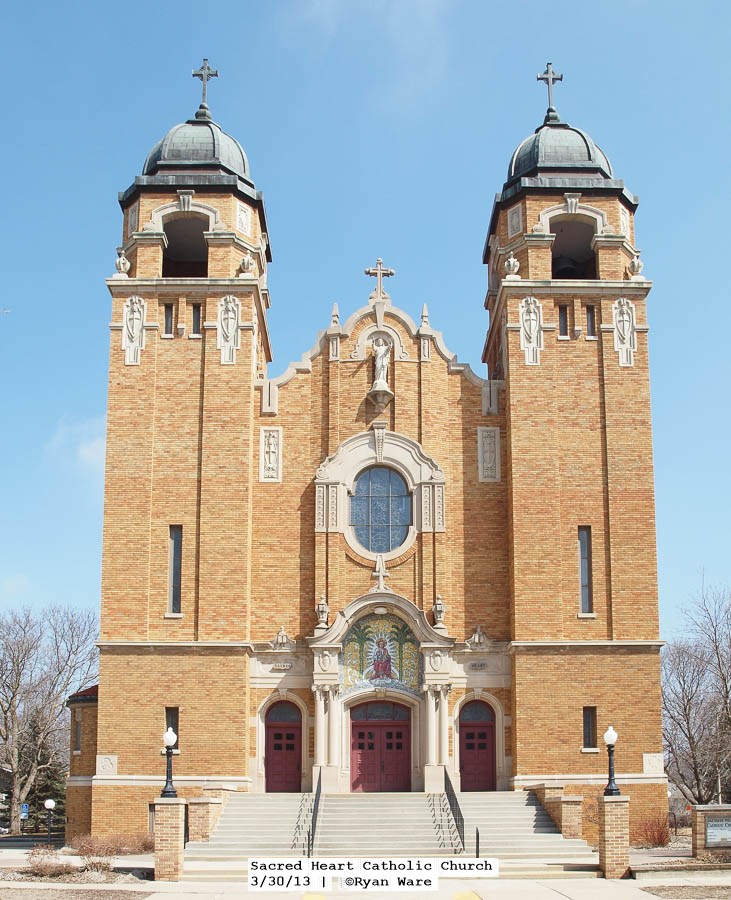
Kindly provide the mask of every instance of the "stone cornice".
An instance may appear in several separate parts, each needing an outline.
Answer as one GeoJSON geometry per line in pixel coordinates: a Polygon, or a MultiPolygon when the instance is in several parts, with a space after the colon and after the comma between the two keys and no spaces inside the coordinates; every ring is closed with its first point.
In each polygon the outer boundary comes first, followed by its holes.
{"type": "Polygon", "coordinates": [[[137,278],[117,279],[113,278],[106,279],[107,286],[113,297],[126,296],[144,291],[175,296],[198,296],[205,297],[210,295],[230,293],[240,293],[244,290],[257,289],[262,289],[258,278],[137,278]]]}
{"type": "Polygon", "coordinates": [[[659,640],[561,640],[559,641],[511,641],[508,645],[508,652],[513,653],[520,651],[540,650],[576,650],[597,649],[652,650],[660,650],[666,642],[659,640]]]}
{"type": "Polygon", "coordinates": [[[254,646],[252,642],[244,641],[152,641],[98,640],[95,645],[101,650],[155,650],[166,649],[177,650],[181,649],[194,650],[216,650],[225,649],[245,651],[248,655],[254,652],[254,646]]]}

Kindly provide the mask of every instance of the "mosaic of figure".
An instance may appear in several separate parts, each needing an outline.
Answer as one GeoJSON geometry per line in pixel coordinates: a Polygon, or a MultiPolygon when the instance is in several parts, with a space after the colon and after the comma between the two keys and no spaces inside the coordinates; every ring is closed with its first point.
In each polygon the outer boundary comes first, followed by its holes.
{"type": "Polygon", "coordinates": [[[341,657],[341,680],[345,692],[381,687],[400,689],[418,695],[422,662],[417,639],[407,624],[394,615],[370,615],[358,621],[350,628],[345,637],[341,657]]]}

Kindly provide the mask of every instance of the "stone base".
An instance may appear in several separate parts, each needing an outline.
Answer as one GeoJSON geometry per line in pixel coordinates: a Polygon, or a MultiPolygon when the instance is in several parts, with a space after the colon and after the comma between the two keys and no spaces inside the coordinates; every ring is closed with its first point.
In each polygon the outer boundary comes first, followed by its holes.
{"type": "Polygon", "coordinates": [[[444,766],[440,765],[425,765],[424,770],[424,791],[427,793],[440,793],[445,791],[444,766]]]}

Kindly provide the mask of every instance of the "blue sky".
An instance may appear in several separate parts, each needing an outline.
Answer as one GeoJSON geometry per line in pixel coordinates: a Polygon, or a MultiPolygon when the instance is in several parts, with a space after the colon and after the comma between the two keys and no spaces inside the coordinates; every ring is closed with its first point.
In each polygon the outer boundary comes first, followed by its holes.
{"type": "Polygon", "coordinates": [[[205,55],[222,76],[210,84],[209,101],[215,119],[245,147],[257,187],[265,193],[274,261],[270,268],[274,376],[311,346],[336,300],[344,317],[362,304],[371,288],[362,270],[380,256],[398,272],[388,285],[395,302],[416,317],[425,301],[449,348],[478,371],[487,318],[482,306],[487,278],[480,258],[494,195],[502,186],[512,149],[542,121],[547,95],[535,77],[550,59],[565,78],[555,92],[561,118],[588,131],[609,156],[618,175],[641,200],[636,229],[647,276],[656,283],[649,300],[662,636],[671,638],[680,625],[679,612],[702,583],[729,584],[729,291],[726,275],[730,129],[728,58],[731,6],[720,2],[515,2],[511,5],[469,0],[291,0],[221,2],[6,3],[0,16],[5,75],[3,139],[0,143],[5,214],[0,218],[3,288],[0,307],[0,382],[4,388],[0,428],[0,612],[20,603],[99,605],[105,404],[110,299],[103,279],[112,274],[122,217],[115,197],[134,180],[150,147],[174,124],[192,115],[199,101],[200,83],[189,75],[205,55]]]}

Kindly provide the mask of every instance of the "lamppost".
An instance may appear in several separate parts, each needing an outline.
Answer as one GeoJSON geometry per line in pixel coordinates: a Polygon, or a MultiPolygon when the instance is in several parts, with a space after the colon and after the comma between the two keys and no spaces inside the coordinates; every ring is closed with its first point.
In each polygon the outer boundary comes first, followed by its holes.
{"type": "Polygon", "coordinates": [[[177,741],[177,736],[171,727],[169,727],[163,736],[163,741],[166,753],[166,782],[161,793],[161,797],[170,798],[176,798],[177,794],[172,781],[172,764],[173,748],[177,741]]]}
{"type": "Polygon", "coordinates": [[[620,796],[620,791],[615,781],[614,758],[614,747],[619,736],[611,725],[604,734],[603,738],[607,746],[608,756],[608,783],[604,791],[604,796],[620,796]]]}
{"type": "Polygon", "coordinates": [[[52,815],[56,804],[53,799],[49,798],[44,801],[44,806],[47,811],[47,823],[48,843],[51,843],[52,815]]]}

